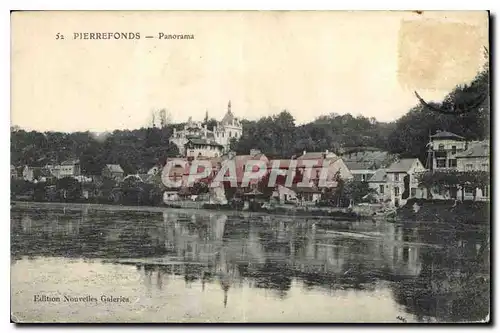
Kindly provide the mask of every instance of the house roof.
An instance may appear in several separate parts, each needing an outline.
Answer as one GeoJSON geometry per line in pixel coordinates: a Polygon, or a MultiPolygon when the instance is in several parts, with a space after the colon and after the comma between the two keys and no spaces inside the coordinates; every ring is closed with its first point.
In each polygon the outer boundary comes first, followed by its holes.
{"type": "Polygon", "coordinates": [[[302,160],[307,159],[305,160],[316,159],[323,159],[327,158],[329,159],[337,157],[337,155],[332,152],[305,152],[305,153],[298,157],[297,160],[302,160]]]}
{"type": "MultiPolygon", "coordinates": [[[[288,159],[274,159],[269,161],[268,168],[271,169],[276,165],[280,169],[289,169],[290,167],[290,166],[294,160],[288,159]]],[[[298,161],[295,160],[295,166],[298,167],[298,161]]]]}
{"type": "Polygon", "coordinates": [[[345,161],[345,163],[348,169],[351,170],[371,170],[376,169],[376,165],[374,161],[345,161]]]}
{"type": "Polygon", "coordinates": [[[393,156],[386,151],[378,150],[361,150],[359,151],[350,151],[342,154],[342,158],[350,170],[375,169],[388,167],[393,160],[393,156]]]}
{"type": "Polygon", "coordinates": [[[387,174],[386,169],[378,169],[372,176],[368,181],[369,182],[385,182],[387,179],[387,174]]]}
{"type": "Polygon", "coordinates": [[[448,138],[453,139],[461,140],[465,139],[463,137],[453,133],[446,131],[437,131],[436,134],[429,136],[434,139],[436,138],[441,139],[446,139],[448,138]]]}
{"type": "Polygon", "coordinates": [[[314,186],[308,187],[300,187],[295,185],[295,186],[292,187],[293,191],[297,193],[321,193],[321,190],[314,186]]]}
{"type": "Polygon", "coordinates": [[[275,161],[279,161],[279,169],[290,169],[288,168],[297,169],[301,169],[305,168],[310,165],[303,161],[305,160],[309,161],[314,160],[318,162],[310,167],[315,168],[321,168],[335,162],[341,158],[337,157],[333,157],[325,159],[321,158],[301,159],[294,160],[290,159],[277,159],[269,161],[268,166],[269,170],[273,168],[274,163],[278,163],[275,161]]]}
{"type": "Polygon", "coordinates": [[[37,178],[38,177],[53,177],[53,176],[49,169],[45,167],[29,167],[28,165],[28,169],[31,169],[33,173],[33,177],[37,178]]]}
{"type": "Polygon", "coordinates": [[[470,142],[467,150],[457,154],[455,158],[462,158],[483,157],[489,157],[490,155],[490,145],[488,141],[476,141],[474,142],[470,142]]]}
{"type": "Polygon", "coordinates": [[[221,147],[223,146],[217,143],[217,142],[205,139],[199,138],[190,138],[186,144],[189,144],[190,142],[193,144],[198,144],[202,145],[215,146],[221,147]]]}
{"type": "MultiPolygon", "coordinates": [[[[232,158],[226,160],[221,164],[228,163],[235,163],[235,169],[236,175],[231,175],[228,169],[223,177],[235,176],[236,180],[238,183],[242,182],[248,161],[263,161],[267,166],[269,162],[268,158],[263,154],[258,154],[256,155],[237,155],[232,158]]],[[[254,178],[250,179],[250,184],[258,183],[258,180],[254,178]]],[[[255,165],[253,170],[255,173],[258,169],[258,166],[255,165]]]]}
{"type": "Polygon", "coordinates": [[[387,173],[404,172],[408,172],[416,161],[419,159],[415,158],[409,158],[407,159],[402,159],[391,164],[387,170],[386,171],[387,173]]]}
{"type": "Polygon", "coordinates": [[[67,160],[61,163],[61,165],[73,165],[78,164],[80,163],[79,159],[69,159],[71,160],[67,160]]]}
{"type": "Polygon", "coordinates": [[[232,112],[229,109],[227,112],[221,121],[221,122],[223,125],[232,124],[235,119],[236,119],[232,112]]]}
{"type": "Polygon", "coordinates": [[[113,172],[122,173],[124,172],[120,165],[116,164],[106,164],[106,166],[104,167],[108,168],[109,171],[113,172]]]}

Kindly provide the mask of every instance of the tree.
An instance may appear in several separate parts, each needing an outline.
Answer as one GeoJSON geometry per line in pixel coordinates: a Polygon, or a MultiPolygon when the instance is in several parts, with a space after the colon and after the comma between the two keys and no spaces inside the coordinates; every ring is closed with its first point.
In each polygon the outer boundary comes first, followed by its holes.
{"type": "Polygon", "coordinates": [[[489,138],[490,116],[490,107],[489,96],[490,92],[489,79],[489,67],[486,63],[484,68],[469,85],[458,85],[445,97],[441,103],[425,103],[421,101],[406,114],[396,121],[394,128],[388,137],[388,147],[390,152],[399,154],[403,157],[418,157],[422,160],[426,160],[426,145],[429,140],[429,134],[433,134],[438,130],[445,130],[462,136],[467,140],[482,140],[489,138]],[[466,113],[460,112],[435,112],[436,109],[452,110],[467,109],[466,113]]]}
{"type": "Polygon", "coordinates": [[[450,170],[448,171],[429,171],[421,173],[417,177],[419,184],[427,189],[427,194],[428,192],[432,198],[432,190],[437,191],[437,193],[445,196],[451,193],[456,193],[459,187],[461,190],[462,200],[464,200],[465,190],[467,188],[473,189],[474,201],[476,198],[476,193],[475,189],[479,188],[483,189],[489,185],[490,179],[488,172],[482,171],[473,171],[461,172],[454,170],[450,170]]]}
{"type": "Polygon", "coordinates": [[[66,201],[73,201],[81,197],[82,190],[81,185],[76,179],[69,177],[63,177],[65,178],[58,179],[56,183],[56,188],[59,193],[62,199],[66,201]]]}
{"type": "Polygon", "coordinates": [[[190,189],[191,194],[194,195],[199,195],[204,194],[209,192],[209,188],[206,182],[195,182],[191,188],[190,189]]]}

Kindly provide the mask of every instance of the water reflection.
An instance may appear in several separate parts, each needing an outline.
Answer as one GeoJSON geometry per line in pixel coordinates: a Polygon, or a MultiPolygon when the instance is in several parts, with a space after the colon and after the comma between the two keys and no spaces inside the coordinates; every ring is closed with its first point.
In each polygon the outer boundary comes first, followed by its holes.
{"type": "Polygon", "coordinates": [[[173,278],[183,277],[187,289],[199,288],[204,293],[207,284],[218,284],[222,293],[221,302],[225,308],[231,306],[230,289],[246,287],[270,291],[275,298],[283,300],[289,298],[292,285],[297,284],[305,291],[315,291],[333,295],[334,291],[351,290],[376,291],[381,281],[390,284],[394,299],[409,313],[424,321],[435,319],[440,321],[481,320],[489,314],[489,229],[461,229],[443,225],[422,224],[401,226],[388,223],[354,222],[339,223],[322,219],[310,219],[257,215],[222,214],[215,212],[192,212],[168,209],[163,212],[143,212],[96,210],[82,210],[59,209],[39,210],[14,209],[11,214],[12,252],[13,263],[24,258],[48,257],[98,259],[115,264],[135,266],[149,296],[164,289],[173,278]]]}

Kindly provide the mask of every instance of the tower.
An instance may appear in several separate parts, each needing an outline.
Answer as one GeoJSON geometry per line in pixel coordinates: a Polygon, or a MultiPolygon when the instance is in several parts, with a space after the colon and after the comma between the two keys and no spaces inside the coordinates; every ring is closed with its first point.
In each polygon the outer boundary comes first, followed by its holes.
{"type": "Polygon", "coordinates": [[[231,113],[231,102],[229,99],[228,106],[228,113],[231,113]]]}

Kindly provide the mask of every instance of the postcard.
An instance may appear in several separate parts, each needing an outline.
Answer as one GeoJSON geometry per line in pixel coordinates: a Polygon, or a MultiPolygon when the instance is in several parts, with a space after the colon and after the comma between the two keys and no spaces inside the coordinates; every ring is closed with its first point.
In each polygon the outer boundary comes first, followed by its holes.
{"type": "Polygon", "coordinates": [[[11,13],[11,152],[10,161],[11,266],[11,322],[16,323],[486,323],[490,322],[490,197],[490,77],[489,12],[483,11],[16,11],[11,13]]]}

